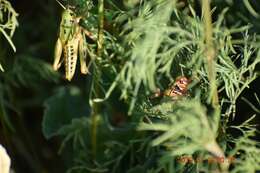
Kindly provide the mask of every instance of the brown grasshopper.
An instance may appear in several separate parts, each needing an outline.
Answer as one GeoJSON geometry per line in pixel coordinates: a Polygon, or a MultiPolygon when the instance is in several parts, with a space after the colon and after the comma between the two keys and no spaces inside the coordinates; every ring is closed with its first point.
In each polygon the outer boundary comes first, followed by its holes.
{"type": "Polygon", "coordinates": [[[173,100],[177,100],[181,97],[187,95],[188,91],[188,87],[191,82],[191,80],[184,76],[181,76],[177,77],[173,85],[172,85],[167,89],[164,91],[163,92],[158,88],[154,95],[149,98],[156,98],[165,96],[169,97],[173,100]]]}

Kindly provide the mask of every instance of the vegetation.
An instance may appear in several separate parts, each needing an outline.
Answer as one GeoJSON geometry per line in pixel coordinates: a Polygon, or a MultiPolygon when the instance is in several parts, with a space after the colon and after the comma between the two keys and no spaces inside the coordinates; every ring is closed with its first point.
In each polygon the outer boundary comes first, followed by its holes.
{"type": "Polygon", "coordinates": [[[6,0],[0,0],[0,61],[1,65],[0,98],[0,118],[1,124],[0,143],[5,146],[11,157],[13,170],[17,172],[118,173],[132,173],[139,172],[155,173],[204,172],[236,173],[260,171],[260,150],[258,128],[260,107],[258,83],[260,58],[259,28],[260,3],[256,1],[242,0],[238,3],[233,0],[125,0],[121,1],[111,0],[96,0],[30,1],[30,7],[20,2],[10,2],[6,0]],[[64,11],[72,10],[66,16],[64,11]],[[77,56],[80,62],[76,63],[77,56]]]}

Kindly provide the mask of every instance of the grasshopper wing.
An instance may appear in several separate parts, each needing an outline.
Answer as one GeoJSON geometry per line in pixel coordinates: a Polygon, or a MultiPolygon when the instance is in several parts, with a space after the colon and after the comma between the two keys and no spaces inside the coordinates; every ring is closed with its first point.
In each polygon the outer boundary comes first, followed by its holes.
{"type": "Polygon", "coordinates": [[[55,46],[54,61],[53,65],[53,69],[56,71],[60,68],[61,64],[61,61],[60,61],[62,53],[62,48],[63,50],[61,41],[58,37],[58,39],[55,46]]]}

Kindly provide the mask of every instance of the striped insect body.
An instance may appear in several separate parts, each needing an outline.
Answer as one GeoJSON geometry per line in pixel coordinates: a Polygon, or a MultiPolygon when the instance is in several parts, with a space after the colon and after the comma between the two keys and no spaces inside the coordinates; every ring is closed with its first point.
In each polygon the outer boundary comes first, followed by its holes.
{"type": "Polygon", "coordinates": [[[173,100],[178,100],[180,97],[185,96],[188,94],[188,85],[189,85],[191,81],[187,77],[183,76],[178,76],[180,77],[177,77],[173,85],[172,85],[167,89],[163,91],[161,91],[158,87],[155,93],[150,97],[151,99],[155,98],[159,98],[164,96],[169,97],[173,100]]]}
{"type": "Polygon", "coordinates": [[[188,90],[188,86],[190,82],[190,80],[184,76],[181,76],[177,77],[174,83],[169,89],[165,90],[163,95],[166,96],[170,97],[174,100],[178,99],[179,97],[184,96],[186,95],[188,90]]]}
{"type": "Polygon", "coordinates": [[[78,47],[79,41],[77,37],[76,37],[69,40],[64,49],[64,53],[66,58],[65,59],[65,73],[66,79],[70,81],[74,75],[76,68],[77,59],[78,47]]]}
{"type": "Polygon", "coordinates": [[[77,62],[78,56],[79,54],[80,60],[80,65],[81,73],[83,74],[87,74],[88,72],[87,59],[87,45],[86,41],[85,36],[84,34],[89,33],[88,31],[83,28],[79,25],[80,17],[76,17],[72,10],[66,8],[62,14],[62,17],[59,32],[59,37],[56,42],[54,56],[53,68],[56,72],[60,67],[61,65],[64,61],[65,67],[65,77],[69,82],[72,79],[75,73],[77,62]]]}

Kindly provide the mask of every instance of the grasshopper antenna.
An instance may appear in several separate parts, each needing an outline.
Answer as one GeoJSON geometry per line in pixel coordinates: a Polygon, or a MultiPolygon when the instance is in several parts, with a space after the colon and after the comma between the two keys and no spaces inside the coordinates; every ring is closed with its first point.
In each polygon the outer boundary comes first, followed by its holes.
{"type": "Polygon", "coordinates": [[[56,0],[57,3],[65,10],[66,10],[66,7],[58,0],[56,0]]]}

